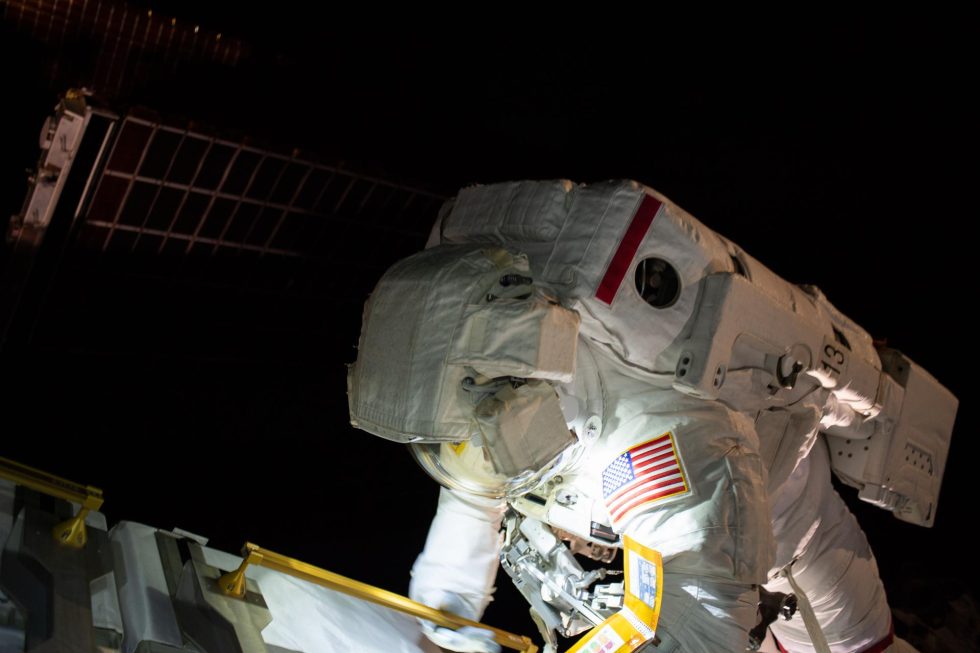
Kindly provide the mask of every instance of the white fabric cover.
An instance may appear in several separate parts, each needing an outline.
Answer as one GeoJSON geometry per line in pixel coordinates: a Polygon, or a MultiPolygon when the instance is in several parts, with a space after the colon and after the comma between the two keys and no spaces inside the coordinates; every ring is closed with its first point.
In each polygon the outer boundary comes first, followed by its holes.
{"type": "MultiPolygon", "coordinates": [[[[423,636],[417,620],[411,616],[371,603],[263,567],[251,566],[246,570],[246,576],[256,581],[273,619],[261,633],[266,643],[302,653],[345,653],[351,651],[370,653],[438,653],[438,649],[423,636]]],[[[242,562],[239,557],[212,549],[204,549],[206,563],[221,569],[234,569],[242,562]]]]}

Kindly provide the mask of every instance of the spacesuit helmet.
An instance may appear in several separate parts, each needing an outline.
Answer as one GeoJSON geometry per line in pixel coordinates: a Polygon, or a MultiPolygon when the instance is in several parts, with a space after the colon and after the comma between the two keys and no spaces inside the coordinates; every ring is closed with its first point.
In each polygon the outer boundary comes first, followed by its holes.
{"type": "Polygon", "coordinates": [[[488,497],[514,497],[535,487],[574,460],[584,441],[580,433],[569,428],[558,389],[574,380],[579,321],[579,314],[562,306],[555,294],[535,285],[525,255],[498,248],[440,245],[402,260],[385,273],[365,305],[357,359],[348,372],[348,396],[352,425],[384,438],[409,444],[415,458],[429,474],[445,486],[488,497]]]}

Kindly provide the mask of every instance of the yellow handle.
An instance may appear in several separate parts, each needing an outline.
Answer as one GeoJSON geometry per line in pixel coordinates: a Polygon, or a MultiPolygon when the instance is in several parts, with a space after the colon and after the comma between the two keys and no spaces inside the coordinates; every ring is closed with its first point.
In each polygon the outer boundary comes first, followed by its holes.
{"type": "Polygon", "coordinates": [[[53,530],[53,536],[61,544],[75,548],[83,548],[87,540],[85,525],[85,518],[89,511],[98,510],[104,502],[102,490],[91,486],[84,486],[5,458],[0,457],[0,477],[50,496],[80,504],[81,508],[76,516],[55,526],[53,530]]]}

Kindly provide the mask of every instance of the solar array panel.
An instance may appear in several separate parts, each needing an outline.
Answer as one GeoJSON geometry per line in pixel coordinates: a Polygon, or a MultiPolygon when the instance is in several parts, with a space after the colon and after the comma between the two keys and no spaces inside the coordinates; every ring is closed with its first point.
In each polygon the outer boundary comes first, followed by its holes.
{"type": "Polygon", "coordinates": [[[53,54],[47,74],[52,84],[84,85],[97,90],[104,98],[122,97],[149,76],[176,72],[182,64],[235,67],[248,52],[248,46],[240,39],[144,8],[113,0],[0,0],[0,20],[43,44],[53,54]]]}
{"type": "Polygon", "coordinates": [[[174,259],[213,257],[226,260],[231,256],[253,259],[319,259],[350,270],[372,271],[386,267],[392,260],[419,248],[444,196],[313,161],[296,151],[285,153],[248,144],[247,139],[235,141],[187,128],[180,128],[130,115],[120,121],[116,138],[83,216],[82,243],[114,255],[157,255],[169,265],[174,259]]]}
{"type": "MultiPolygon", "coordinates": [[[[120,115],[100,108],[94,140],[84,138],[65,189],[76,189],[62,196],[40,248],[21,248],[22,265],[5,273],[17,278],[25,300],[9,304],[14,320],[7,350],[23,350],[25,341],[45,349],[106,353],[172,352],[205,357],[274,356],[331,358],[354,341],[361,305],[381,274],[395,261],[422,248],[445,197],[441,194],[324,162],[299,150],[285,150],[186,123],[163,119],[142,109],[120,115]]],[[[62,118],[77,122],[77,113],[62,118]]]]}

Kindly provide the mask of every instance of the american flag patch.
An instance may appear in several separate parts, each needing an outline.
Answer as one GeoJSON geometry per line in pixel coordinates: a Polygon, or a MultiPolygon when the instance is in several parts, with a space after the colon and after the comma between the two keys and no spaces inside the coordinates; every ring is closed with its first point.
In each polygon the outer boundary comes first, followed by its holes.
{"type": "Polygon", "coordinates": [[[628,513],[637,508],[657,501],[689,492],[689,488],[672,433],[668,432],[658,437],[635,446],[620,455],[607,466],[602,473],[603,495],[610,516],[614,523],[619,521],[628,513]]]}

